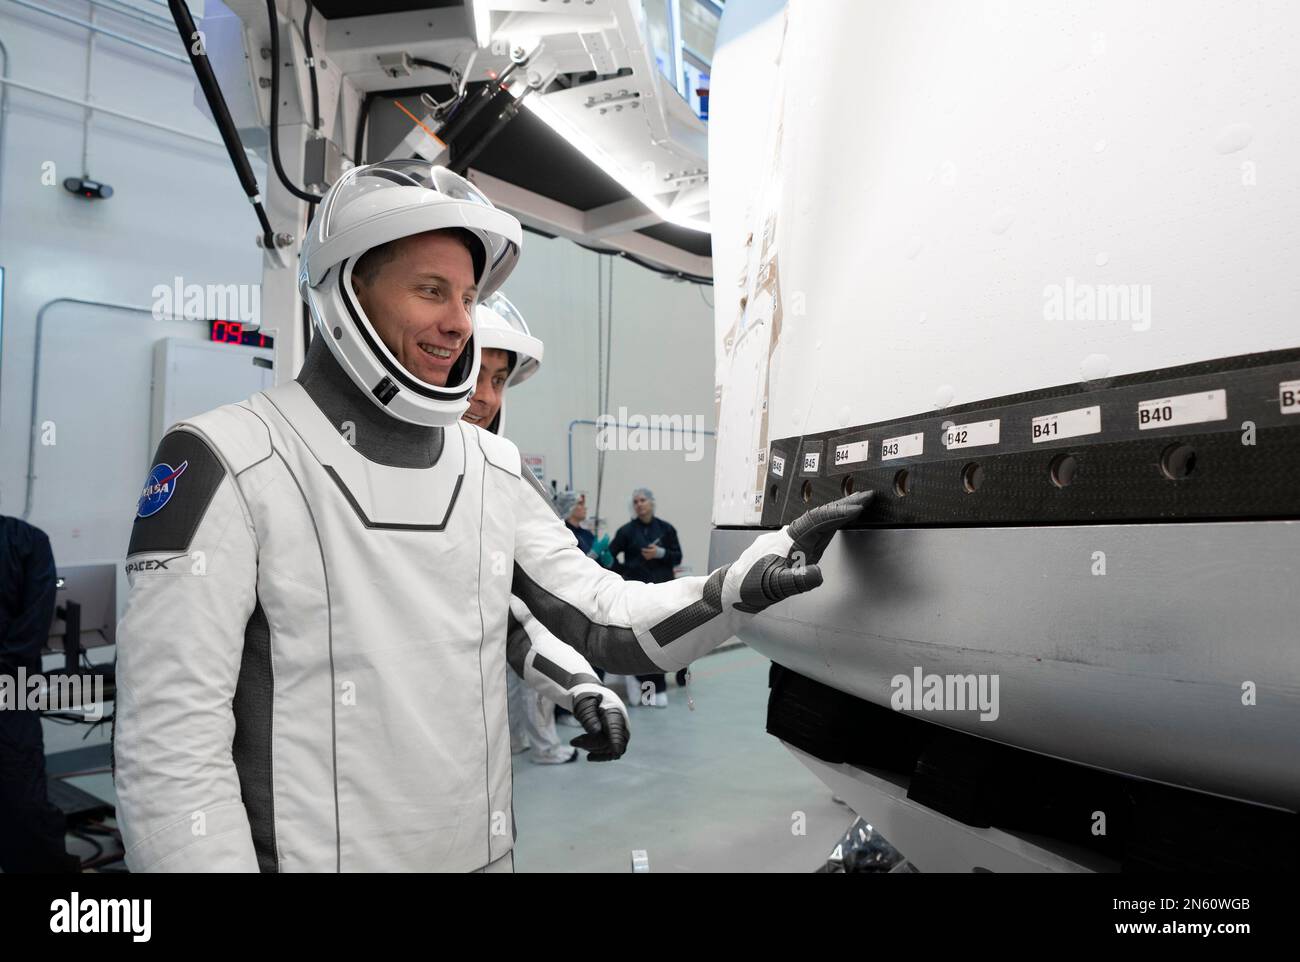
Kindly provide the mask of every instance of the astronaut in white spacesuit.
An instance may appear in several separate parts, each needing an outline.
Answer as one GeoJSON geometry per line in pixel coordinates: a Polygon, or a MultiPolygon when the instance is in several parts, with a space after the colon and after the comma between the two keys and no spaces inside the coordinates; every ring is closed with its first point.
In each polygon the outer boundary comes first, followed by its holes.
{"type": "MultiPolygon", "coordinates": [[[[603,685],[584,656],[546,630],[519,599],[512,597],[507,640],[507,660],[512,670],[507,676],[512,744],[517,737],[527,740],[530,761],[539,764],[562,764],[576,759],[576,748],[562,744],[553,712],[557,705],[571,712],[587,731],[570,744],[588,750],[588,761],[605,761],[619,758],[626,749],[630,731],[626,707],[613,691],[603,685]]],[[[542,341],[532,334],[522,314],[499,290],[485,298],[475,309],[475,337],[480,346],[481,362],[477,386],[463,419],[494,434],[505,435],[506,393],[539,372],[545,351],[542,341]]]]}
{"type": "Polygon", "coordinates": [[[299,282],[317,331],[297,380],[178,423],[163,437],[139,501],[126,563],[132,587],[118,634],[115,770],[119,822],[132,871],[511,871],[514,838],[505,691],[507,625],[512,594],[549,630],[597,665],[623,673],[676,670],[733,635],[749,614],[822,582],[816,562],[836,530],[861,515],[866,492],[816,509],[779,531],[762,534],[736,561],[709,574],[658,585],[626,582],[584,555],[509,441],[460,420],[477,379],[481,348],[474,337],[473,306],[503,283],[518,255],[521,227],[460,177],[421,161],[393,161],[350,169],[328,191],[307,230],[299,282]]]}

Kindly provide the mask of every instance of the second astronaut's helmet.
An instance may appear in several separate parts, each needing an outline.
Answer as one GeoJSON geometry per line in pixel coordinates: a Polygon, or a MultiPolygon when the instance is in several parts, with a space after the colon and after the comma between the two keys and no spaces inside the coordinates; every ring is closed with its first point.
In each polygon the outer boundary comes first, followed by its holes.
{"type": "Polygon", "coordinates": [[[544,346],[541,340],[532,335],[526,322],[516,307],[501,292],[495,292],[485,298],[481,299],[476,309],[476,330],[479,334],[481,348],[510,351],[516,355],[516,361],[507,382],[508,386],[516,385],[530,377],[538,370],[543,356],[544,346]]]}
{"type": "MultiPolygon", "coordinates": [[[[495,349],[511,352],[516,360],[505,383],[506,388],[516,385],[530,377],[539,369],[544,353],[544,343],[531,333],[521,313],[501,292],[494,292],[477,305],[475,313],[476,336],[482,350],[495,349]]],[[[505,405],[505,397],[503,392],[500,410],[488,430],[494,433],[502,433],[505,405]]]]}
{"type": "Polygon", "coordinates": [[[358,301],[352,285],[352,271],[360,257],[373,248],[401,238],[436,230],[459,229],[469,232],[479,248],[474,259],[479,300],[491,296],[513,269],[520,249],[522,228],[513,216],[498,209],[468,181],[446,169],[418,159],[387,161],[350,169],[328,190],[309,226],[301,257],[298,290],[308,305],[319,337],[323,336],[336,359],[361,390],[390,415],[403,421],[426,426],[454,425],[467,408],[477,378],[480,358],[480,339],[472,333],[444,385],[431,384],[412,375],[389,351],[358,301]]]}

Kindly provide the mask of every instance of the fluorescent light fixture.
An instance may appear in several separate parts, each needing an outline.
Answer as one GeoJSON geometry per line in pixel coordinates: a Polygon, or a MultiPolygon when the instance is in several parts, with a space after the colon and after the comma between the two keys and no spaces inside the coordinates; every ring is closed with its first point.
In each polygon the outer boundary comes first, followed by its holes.
{"type": "Polygon", "coordinates": [[[707,233],[712,231],[708,221],[674,212],[657,198],[646,186],[643,178],[639,178],[616,163],[601,147],[575,127],[546,101],[546,96],[536,92],[521,102],[572,146],[628,191],[663,221],[689,229],[707,233]]]}

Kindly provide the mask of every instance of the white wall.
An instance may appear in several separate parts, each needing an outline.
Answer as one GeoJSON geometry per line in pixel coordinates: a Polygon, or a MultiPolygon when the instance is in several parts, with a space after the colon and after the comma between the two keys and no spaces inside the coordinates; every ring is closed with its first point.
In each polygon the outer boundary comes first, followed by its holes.
{"type": "MultiPolygon", "coordinates": [[[[523,452],[545,455],[548,478],[567,484],[567,425],[572,419],[597,419],[597,334],[598,266],[603,258],[563,241],[526,234],[520,264],[503,289],[547,346],[541,371],[507,396],[507,433],[523,452]]],[[[666,279],[626,261],[615,260],[613,274],[613,329],[609,413],[615,416],[625,406],[629,415],[691,415],[713,431],[712,289],[666,279]]],[[[699,460],[689,461],[684,451],[607,452],[600,513],[611,531],[631,518],[630,499],[632,488],[645,485],[655,493],[658,514],[679,530],[686,564],[697,574],[706,573],[714,454],[712,437],[704,437],[699,460]]],[[[574,489],[588,492],[589,514],[596,514],[596,428],[586,425],[574,429],[574,489]]]]}
{"type": "Polygon", "coordinates": [[[718,366],[725,386],[718,523],[745,523],[755,487],[754,453],[772,440],[912,415],[1017,392],[1292,346],[1300,333],[1293,310],[1300,291],[1300,95],[1294,54],[1300,39],[1300,6],[1281,0],[1242,5],[1225,0],[1054,0],[966,3],[950,0],[791,0],[782,49],[781,17],[754,17],[770,0],[728,4],[712,76],[711,201],[716,276],[721,279],[718,342],[738,319],[750,332],[718,366]],[[759,242],[768,223],[776,240],[772,262],[784,312],[768,370],[771,299],[750,295],[742,314],[739,296],[761,284],[759,242]],[[1090,309],[1105,291],[1133,296],[1141,311],[1090,309]],[[769,426],[763,437],[752,400],[770,385],[769,426]],[[1065,311],[1051,307],[1067,290],[1076,292],[1065,311]]]}
{"type": "MultiPolygon", "coordinates": [[[[150,306],[153,287],[180,275],[188,284],[258,284],[262,258],[254,243],[257,225],[223,149],[102,115],[91,120],[89,173],[117,191],[109,201],[85,202],[62,189],[62,178],[80,174],[82,108],[12,88],[0,146],[0,263],[5,269],[3,353],[0,363],[0,514],[23,515],[36,315],[52,299],[68,297],[150,306]],[[57,184],[41,185],[41,164],[56,163],[57,184]]],[[[148,466],[151,345],[161,336],[205,336],[198,325],[159,323],[144,315],[62,303],[47,311],[36,423],[55,422],[55,445],[37,444],[32,521],[49,531],[60,565],[119,559],[126,546],[138,488],[148,466]]],[[[517,392],[508,431],[524,451],[546,455],[549,476],[567,480],[566,425],[574,418],[596,418],[597,256],[566,242],[527,235],[524,258],[506,289],[548,345],[544,369],[517,392]]],[[[631,264],[615,266],[612,408],[625,403],[633,413],[712,415],[711,291],[662,279],[631,264]]],[[[627,496],[635,484],[655,489],[662,515],[680,528],[687,562],[699,573],[706,565],[712,445],[706,442],[703,461],[689,464],[680,453],[609,454],[602,514],[615,524],[627,519],[627,496]]],[[[190,67],[101,36],[94,45],[91,100],[219,140],[215,129],[195,108],[190,67]]],[[[27,84],[85,99],[87,31],[8,3],[0,8],[0,38],[9,52],[8,76],[27,84]]],[[[175,35],[98,9],[96,22],[179,54],[175,35]]],[[[584,427],[575,437],[575,485],[595,495],[594,432],[584,427]]],[[[52,8],[88,20],[91,8],[85,3],[53,3],[52,8]]]]}
{"type": "MultiPolygon", "coordinates": [[[[87,173],[115,188],[110,200],[87,202],[61,187],[64,177],[81,175],[83,109],[35,93],[9,89],[0,174],[0,260],[6,279],[0,397],[0,512],[21,516],[24,511],[37,313],[55,298],[76,298],[151,307],[153,287],[178,275],[195,284],[258,283],[262,259],[254,243],[256,225],[223,148],[100,114],[91,119],[87,173]],[[42,184],[43,163],[55,164],[55,184],[42,184]]],[[[55,444],[36,444],[31,520],[49,532],[60,564],[115,559],[124,551],[139,485],[148,466],[152,343],[161,336],[206,336],[201,324],[156,322],[149,314],[59,303],[46,312],[35,423],[53,422],[55,444]]],[[[216,129],[193,108],[191,67],[102,36],[95,40],[90,100],[217,140],[216,129]]],[[[0,37],[9,52],[8,76],[22,83],[85,100],[88,31],[7,3],[0,11],[0,37]]],[[[99,9],[95,22],[179,55],[182,51],[176,35],[99,9]]],[[[91,16],[87,3],[52,7],[84,20],[91,16]]]]}

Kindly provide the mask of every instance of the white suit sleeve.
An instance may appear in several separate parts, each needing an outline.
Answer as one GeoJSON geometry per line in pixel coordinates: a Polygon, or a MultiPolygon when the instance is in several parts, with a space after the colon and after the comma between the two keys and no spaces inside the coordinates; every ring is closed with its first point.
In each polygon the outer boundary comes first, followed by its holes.
{"type": "Polygon", "coordinates": [[[749,615],[728,602],[740,599],[736,563],[704,576],[683,578],[657,585],[625,581],[584,554],[529,471],[521,472],[516,508],[516,539],[513,592],[546,629],[578,650],[593,665],[625,675],[679,670],[732,636],[749,615]]]}
{"type": "Polygon", "coordinates": [[[131,871],[258,871],[259,867],[232,752],[236,724],[232,704],[240,671],[245,630],[256,605],[257,550],[252,527],[233,477],[205,440],[193,431],[175,430],[163,438],[135,520],[128,558],[129,602],[117,632],[117,691],[114,750],[118,821],[131,871]]]}
{"type": "Polygon", "coordinates": [[[603,692],[604,687],[588,662],[579,652],[546,629],[518,598],[512,597],[508,622],[507,645],[507,662],[526,685],[567,710],[572,711],[575,698],[580,694],[603,692]]]}

